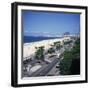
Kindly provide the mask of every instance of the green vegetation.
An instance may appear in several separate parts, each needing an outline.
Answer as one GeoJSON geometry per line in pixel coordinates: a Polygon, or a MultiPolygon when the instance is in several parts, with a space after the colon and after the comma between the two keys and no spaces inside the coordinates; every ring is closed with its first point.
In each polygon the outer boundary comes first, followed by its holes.
{"type": "Polygon", "coordinates": [[[35,58],[39,60],[44,60],[44,46],[43,46],[36,48],[37,50],[35,53],[35,58]]]}
{"type": "Polygon", "coordinates": [[[72,41],[73,40],[67,40],[69,41],[64,41],[64,45],[70,44],[72,41]]]}
{"type": "Polygon", "coordinates": [[[48,51],[49,54],[51,54],[55,52],[54,48],[50,48],[48,51]]]}
{"type": "Polygon", "coordinates": [[[56,50],[60,50],[61,46],[61,42],[59,40],[58,42],[54,42],[54,47],[55,45],[56,50]]]}
{"type": "Polygon", "coordinates": [[[63,54],[63,59],[60,63],[59,66],[61,76],[62,75],[74,75],[72,74],[76,75],[74,74],[80,74],[80,39],[77,39],[73,48],[69,51],[65,51],[63,54]]]}

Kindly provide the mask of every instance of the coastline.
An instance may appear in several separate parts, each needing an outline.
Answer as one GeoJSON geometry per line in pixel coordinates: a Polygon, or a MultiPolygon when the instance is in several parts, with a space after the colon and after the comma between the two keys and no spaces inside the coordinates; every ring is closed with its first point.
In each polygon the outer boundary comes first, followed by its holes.
{"type": "Polygon", "coordinates": [[[68,40],[69,39],[70,41],[70,37],[62,37],[64,38],[52,39],[51,39],[39,41],[28,43],[24,43],[23,46],[23,60],[26,60],[26,58],[30,58],[33,57],[36,51],[36,48],[34,47],[39,47],[44,46],[44,49],[47,50],[51,47],[51,44],[52,46],[54,42],[56,42],[60,41],[61,43],[61,45],[63,45],[63,41],[68,40]]]}

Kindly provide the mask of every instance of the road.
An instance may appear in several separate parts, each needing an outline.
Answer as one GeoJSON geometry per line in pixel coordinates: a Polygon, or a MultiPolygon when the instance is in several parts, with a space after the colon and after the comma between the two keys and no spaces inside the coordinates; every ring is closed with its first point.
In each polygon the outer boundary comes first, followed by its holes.
{"type": "Polygon", "coordinates": [[[48,72],[57,64],[59,60],[57,59],[47,65],[45,66],[44,66],[35,72],[30,75],[30,77],[33,76],[31,77],[39,76],[43,76],[47,75],[48,72]]]}
{"type": "MultiPolygon", "coordinates": [[[[35,72],[34,72],[28,76],[32,77],[41,76],[46,76],[52,69],[52,68],[61,60],[57,59],[56,55],[55,58],[54,56],[52,62],[46,65],[43,65],[40,69],[35,72]]],[[[60,51],[61,52],[57,52],[61,54],[64,52],[64,48],[63,47],[60,51]]]]}
{"type": "MultiPolygon", "coordinates": [[[[30,72],[29,76],[31,77],[42,76],[47,76],[47,75],[52,69],[60,60],[59,59],[58,60],[56,56],[55,58],[53,58],[52,62],[48,64],[44,65],[38,70],[37,71],[32,73],[32,75],[30,72]]],[[[59,56],[61,54],[66,50],[63,48],[60,50],[61,51],[56,53],[60,53],[59,56]]]]}

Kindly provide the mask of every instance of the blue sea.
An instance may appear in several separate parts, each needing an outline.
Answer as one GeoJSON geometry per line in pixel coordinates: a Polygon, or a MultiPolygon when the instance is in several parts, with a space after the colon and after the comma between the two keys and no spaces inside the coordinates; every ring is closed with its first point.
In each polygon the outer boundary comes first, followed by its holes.
{"type": "Polygon", "coordinates": [[[39,41],[51,39],[59,38],[61,37],[45,37],[37,36],[39,37],[31,36],[24,36],[24,43],[27,43],[39,41]]]}

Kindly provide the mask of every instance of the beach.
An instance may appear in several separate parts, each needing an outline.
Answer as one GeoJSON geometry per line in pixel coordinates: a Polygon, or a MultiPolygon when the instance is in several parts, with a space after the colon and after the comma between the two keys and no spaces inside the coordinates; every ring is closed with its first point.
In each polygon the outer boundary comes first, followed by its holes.
{"type": "Polygon", "coordinates": [[[29,43],[24,43],[23,46],[23,60],[26,60],[28,58],[33,58],[34,54],[35,56],[36,48],[43,46],[44,46],[44,50],[48,50],[54,43],[55,42],[61,42],[61,45],[63,45],[63,41],[70,40],[70,37],[61,37],[63,38],[58,39],[60,38],[56,39],[51,39],[38,41],[29,43]]]}

